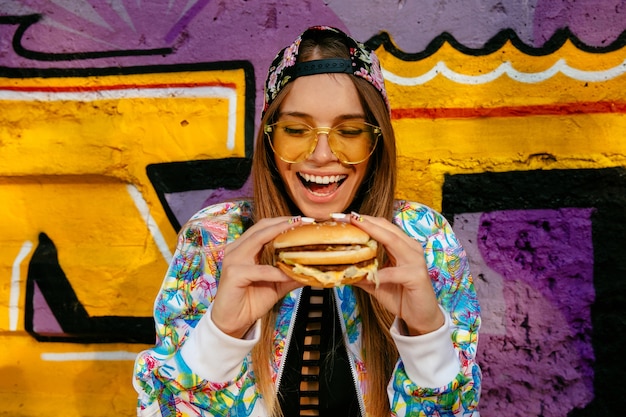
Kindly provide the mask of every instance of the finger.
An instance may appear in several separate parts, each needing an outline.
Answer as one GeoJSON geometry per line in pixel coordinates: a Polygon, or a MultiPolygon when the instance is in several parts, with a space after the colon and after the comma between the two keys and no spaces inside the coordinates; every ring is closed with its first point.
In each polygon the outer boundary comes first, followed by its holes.
{"type": "Polygon", "coordinates": [[[408,263],[412,263],[419,259],[423,259],[423,247],[419,242],[408,235],[396,225],[383,218],[357,214],[352,212],[351,219],[351,223],[367,232],[373,239],[379,242],[379,244],[383,245],[388,254],[399,264],[408,263]],[[416,259],[416,252],[420,255],[416,259]]]}
{"type": "Polygon", "coordinates": [[[387,220],[381,217],[377,217],[355,213],[352,213],[350,217],[351,223],[367,231],[370,231],[375,235],[369,234],[374,238],[380,241],[391,239],[403,238],[404,239],[408,238],[405,232],[400,229],[399,227],[387,220]]]}
{"type": "Polygon", "coordinates": [[[296,289],[304,286],[303,284],[288,277],[287,276],[288,280],[287,282],[277,284],[277,288],[276,291],[278,295],[278,299],[282,299],[285,296],[290,292],[296,289]]]}
{"type": "Polygon", "coordinates": [[[288,221],[296,222],[296,217],[290,217],[282,216],[284,217],[266,218],[261,220],[254,224],[246,230],[242,234],[239,238],[235,239],[230,245],[231,247],[235,247],[239,245],[247,239],[253,236],[258,231],[271,226],[285,222],[290,222],[288,221]]]}
{"type": "Polygon", "coordinates": [[[261,282],[274,283],[286,283],[293,280],[290,278],[279,269],[270,265],[262,265],[237,264],[233,265],[228,265],[223,268],[222,276],[227,275],[235,277],[241,277],[243,278],[233,281],[237,287],[245,288],[253,284],[261,282]]]}
{"type": "Polygon", "coordinates": [[[373,282],[366,279],[364,279],[352,284],[352,286],[360,288],[366,292],[374,296],[377,288],[377,284],[373,282]]]}

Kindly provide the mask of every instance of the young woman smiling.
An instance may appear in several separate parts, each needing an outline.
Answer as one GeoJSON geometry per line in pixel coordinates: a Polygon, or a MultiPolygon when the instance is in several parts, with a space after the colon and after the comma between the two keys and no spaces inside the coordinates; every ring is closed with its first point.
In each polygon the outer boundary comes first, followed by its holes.
{"type": "Polygon", "coordinates": [[[270,68],[265,87],[265,106],[253,158],[254,199],[233,201],[205,208],[192,217],[180,233],[178,246],[155,305],[157,345],[137,356],[134,385],[139,394],[138,415],[147,416],[402,416],[479,416],[480,370],[474,359],[480,322],[479,310],[466,255],[443,216],[420,203],[395,200],[396,170],[395,139],[381,70],[375,53],[337,29],[322,26],[310,28],[278,54],[270,68]],[[270,242],[279,234],[310,219],[324,221],[332,218],[353,223],[379,242],[378,285],[366,280],[330,289],[303,287],[274,266],[270,242]]]}

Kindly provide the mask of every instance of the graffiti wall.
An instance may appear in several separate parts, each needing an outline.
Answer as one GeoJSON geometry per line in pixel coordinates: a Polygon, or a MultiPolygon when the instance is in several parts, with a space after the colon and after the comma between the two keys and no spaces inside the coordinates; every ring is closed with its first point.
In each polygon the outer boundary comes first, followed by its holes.
{"type": "Polygon", "coordinates": [[[131,384],[133,359],[153,341],[152,307],[173,250],[177,231],[190,215],[207,204],[249,194],[250,159],[262,95],[263,80],[274,53],[311,24],[329,24],[347,31],[377,50],[385,73],[399,145],[400,181],[397,196],[423,202],[443,212],[452,223],[469,255],[484,315],[478,355],[484,374],[481,416],[611,416],[618,413],[622,371],[620,351],[626,332],[626,142],[626,3],[622,0],[579,1],[551,0],[375,1],[198,0],[182,1],[73,1],[11,0],[0,3],[0,263],[0,416],[135,416],[135,393],[131,384]]]}

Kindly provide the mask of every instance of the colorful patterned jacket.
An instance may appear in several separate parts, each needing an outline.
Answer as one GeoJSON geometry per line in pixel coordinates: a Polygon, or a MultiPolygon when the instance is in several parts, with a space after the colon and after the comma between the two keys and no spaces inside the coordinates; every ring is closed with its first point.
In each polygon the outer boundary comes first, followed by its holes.
{"type": "MultiPolygon", "coordinates": [[[[195,416],[266,416],[264,405],[255,387],[254,376],[249,352],[259,340],[259,322],[244,340],[232,338],[220,332],[210,320],[210,308],[217,291],[224,246],[240,236],[251,223],[251,207],[246,201],[219,204],[203,209],[191,218],[179,235],[177,248],[155,303],[156,346],[139,354],[136,361],[133,385],[139,394],[137,411],[140,416],[188,417],[195,416]]],[[[397,200],[393,221],[410,236],[422,243],[433,286],[447,321],[441,329],[426,335],[411,337],[401,335],[396,322],[390,331],[400,354],[394,373],[387,387],[393,416],[478,416],[481,374],[475,358],[480,322],[479,307],[466,256],[448,223],[440,214],[421,204],[397,200]]],[[[352,288],[346,286],[335,288],[335,297],[342,313],[346,347],[349,355],[362,409],[366,393],[363,384],[366,376],[360,344],[361,324],[352,288]]],[[[300,289],[286,295],[280,310],[273,342],[275,355],[272,362],[275,380],[280,383],[282,361],[285,357],[293,313],[297,308],[300,289]]]]}

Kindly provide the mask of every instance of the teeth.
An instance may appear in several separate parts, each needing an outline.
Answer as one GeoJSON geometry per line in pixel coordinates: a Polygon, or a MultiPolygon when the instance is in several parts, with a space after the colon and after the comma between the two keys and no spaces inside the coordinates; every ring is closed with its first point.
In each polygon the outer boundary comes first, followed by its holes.
{"type": "Polygon", "coordinates": [[[318,184],[323,184],[336,183],[347,177],[345,175],[319,176],[312,175],[308,174],[300,173],[303,179],[308,182],[312,182],[318,184]]]}

